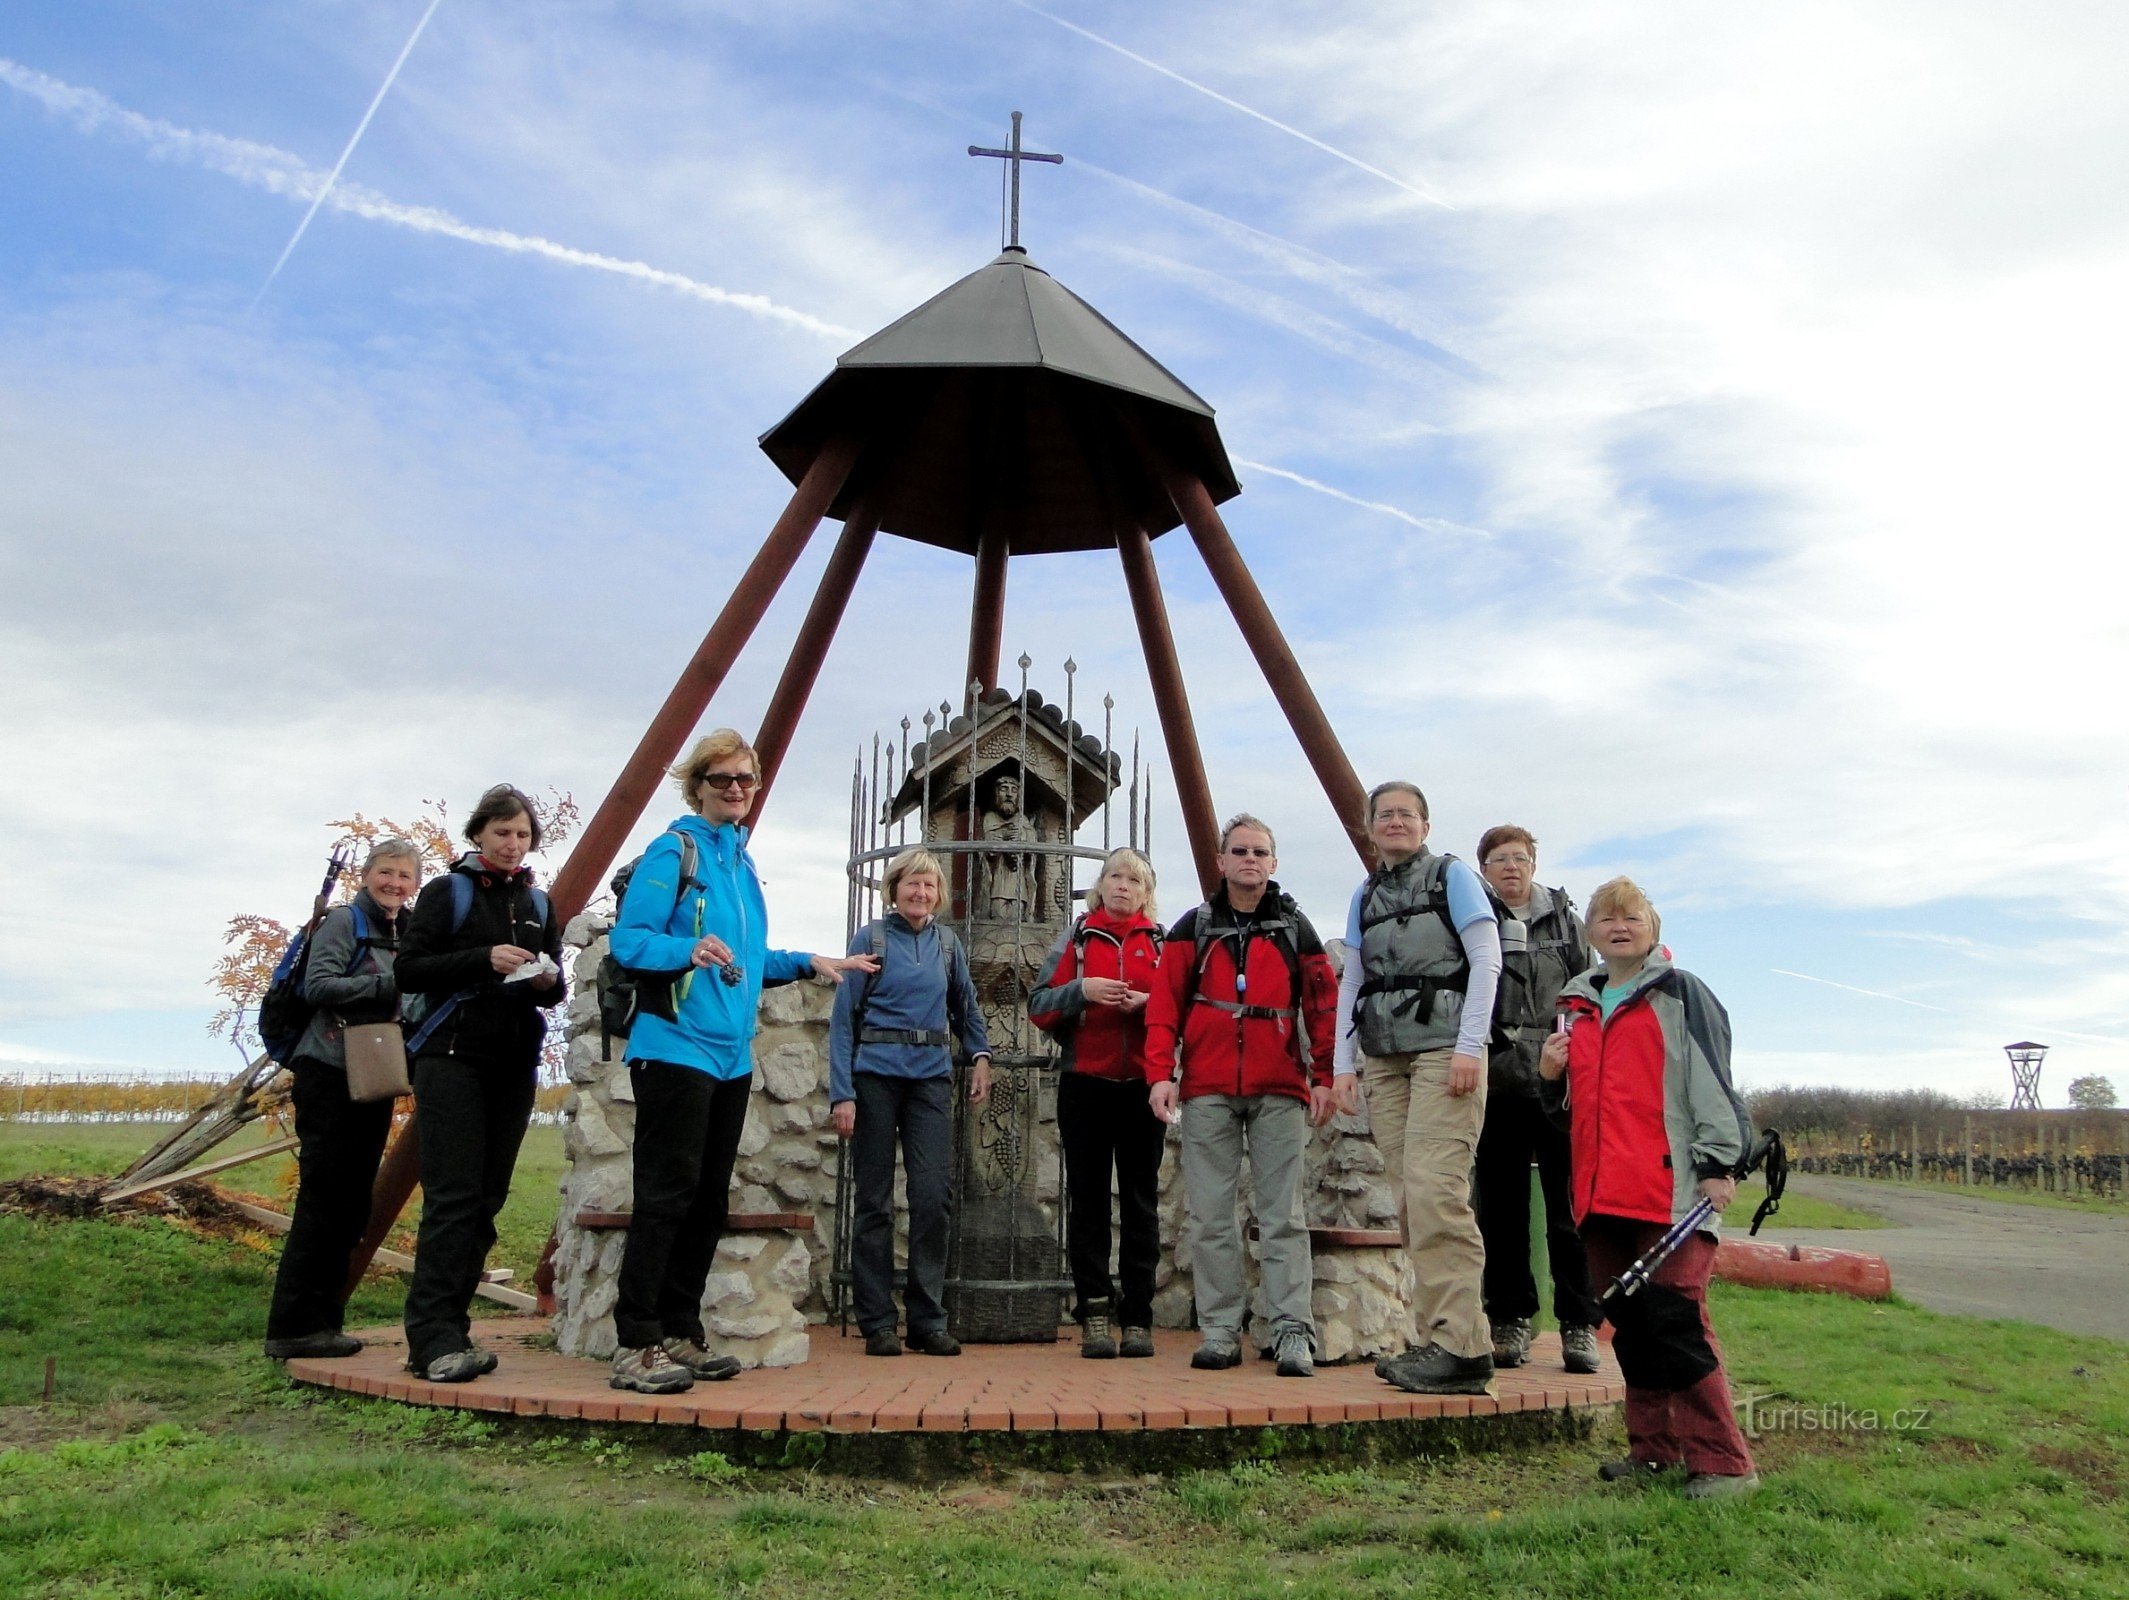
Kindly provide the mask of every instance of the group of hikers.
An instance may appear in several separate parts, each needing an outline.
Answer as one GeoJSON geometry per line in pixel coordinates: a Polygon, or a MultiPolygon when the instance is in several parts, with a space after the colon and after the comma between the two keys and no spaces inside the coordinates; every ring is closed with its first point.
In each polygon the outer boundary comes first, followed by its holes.
{"type": "MultiPolygon", "coordinates": [[[[1375,1363],[1384,1381],[1418,1394],[1484,1393],[1496,1370],[1528,1361],[1539,1297],[1530,1262],[1531,1167],[1538,1169],[1561,1358],[1570,1373],[1596,1372],[1600,1314],[1613,1322],[1631,1452],[1601,1475],[1636,1482],[1678,1470],[1696,1499],[1744,1492],[1757,1484],[1706,1309],[1716,1219],[1673,1252],[1641,1292],[1600,1309],[1594,1283],[1622,1271],[1701,1201],[1728,1206],[1752,1130],[1730,1081],[1728,1018],[1706,986],[1668,961],[1654,905],[1625,877],[1597,889],[1585,924],[1564,892],[1536,882],[1536,839],[1516,825],[1488,829],[1471,865],[1428,849],[1429,805],[1417,785],[1393,780],[1369,793],[1364,823],[1380,863],[1352,893],[1339,968],[1295,900],[1278,886],[1274,830],[1245,812],[1220,830],[1215,893],[1163,931],[1151,864],[1136,849],[1115,849],[1041,967],[1027,1011],[1062,1051],[1057,1101],[1081,1356],[1152,1358],[1160,1169],[1177,1127],[1201,1370],[1242,1362],[1246,1315],[1241,1173],[1246,1160],[1270,1358],[1282,1378],[1314,1375],[1313,1275],[1303,1189],[1310,1129],[1365,1110],[1392,1186],[1412,1278],[1413,1345],[1375,1363]]],[[[839,984],[830,1028],[828,1101],[855,1180],[852,1297],[867,1356],[958,1356],[945,1302],[956,1049],[970,1103],[989,1097],[991,1049],[964,948],[939,918],[952,879],[922,845],[899,852],[883,874],[885,911],[836,956],[774,949],[744,824],[761,780],[758,754],[736,731],[704,736],[672,773],[688,807],[633,865],[609,940],[637,993],[625,1051],[635,1101],[634,1202],[615,1302],[614,1387],[665,1394],[742,1370],[707,1342],[701,1308],[746,1118],[760,989],[811,975],[839,984]],[[906,1273],[896,1307],[894,1179],[899,1148],[906,1193],[906,1273]]],[[[305,983],[318,1011],[292,1062],[301,1184],[268,1323],[269,1356],[345,1356],[362,1348],[342,1327],[346,1265],[364,1225],[391,1110],[349,1098],[340,1035],[352,1023],[450,1004],[410,1052],[424,1200],[405,1316],[408,1367],[433,1382],[468,1382],[497,1365],[472,1339],[469,1313],[532,1106],[545,1012],[562,1000],[560,928],[523,862],[540,838],[530,799],[505,784],[485,793],[463,830],[470,849],[426,887],[416,846],[392,839],[371,851],[356,896],[317,929],[305,983]]]]}

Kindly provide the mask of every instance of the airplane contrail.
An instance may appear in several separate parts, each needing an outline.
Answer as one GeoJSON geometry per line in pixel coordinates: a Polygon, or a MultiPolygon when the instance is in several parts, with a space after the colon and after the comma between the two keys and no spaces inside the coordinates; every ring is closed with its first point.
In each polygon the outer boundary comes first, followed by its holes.
{"type": "Polygon", "coordinates": [[[1047,10],[1026,0],[1012,0],[1013,4],[1224,105],[1298,139],[1421,200],[1449,210],[1458,209],[1439,196],[1394,175],[1293,126],[1272,117],[1047,10]]]}
{"type": "Polygon", "coordinates": [[[1776,968],[1770,970],[1777,974],[1836,988],[1868,997],[1877,998],[1947,1014],[1954,1014],[1947,1008],[1910,999],[1901,996],[1863,988],[1786,969],[1776,968]]]}
{"type": "Polygon", "coordinates": [[[1389,503],[1364,499],[1320,481],[1286,469],[1236,456],[1231,458],[1234,465],[1245,470],[1262,473],[1285,480],[1312,491],[1357,507],[1385,514],[1426,532],[1446,532],[1483,538],[1493,537],[1488,531],[1442,519],[1415,515],[1389,503]]]}
{"type": "Polygon", "coordinates": [[[347,163],[382,102],[392,87],[416,43],[442,0],[430,0],[428,5],[350,137],[333,167],[252,301],[252,309],[256,309],[299,243],[317,212],[332,191],[347,163]]]}
{"type": "MultiPolygon", "coordinates": [[[[290,152],[252,141],[179,126],[126,109],[96,90],[74,86],[0,56],[0,84],[35,100],[85,133],[114,135],[144,147],[152,157],[203,168],[301,203],[318,195],[326,177],[290,152]]],[[[828,340],[855,340],[859,332],[755,293],[729,290],[639,261],[619,258],[501,229],[475,226],[439,209],[406,205],[358,185],[335,185],[325,202],[333,209],[415,231],[622,276],[797,327],[828,340]]]]}

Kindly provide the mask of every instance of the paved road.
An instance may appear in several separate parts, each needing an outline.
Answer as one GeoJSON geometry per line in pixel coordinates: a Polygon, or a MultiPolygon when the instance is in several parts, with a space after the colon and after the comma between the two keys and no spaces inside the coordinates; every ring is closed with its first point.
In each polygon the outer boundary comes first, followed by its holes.
{"type": "Polygon", "coordinates": [[[1883,1255],[1891,1265],[1896,1294],[1933,1310],[1980,1317],[2032,1321],[2067,1331],[2129,1340],[2129,1218],[1971,1198],[1949,1190],[1940,1195],[1895,1189],[1871,1181],[1798,1174],[1790,1179],[1794,1191],[1880,1215],[1897,1225],[1877,1231],[1779,1229],[1780,1215],[1770,1220],[1759,1237],[1777,1242],[1860,1250],[1883,1255]]]}

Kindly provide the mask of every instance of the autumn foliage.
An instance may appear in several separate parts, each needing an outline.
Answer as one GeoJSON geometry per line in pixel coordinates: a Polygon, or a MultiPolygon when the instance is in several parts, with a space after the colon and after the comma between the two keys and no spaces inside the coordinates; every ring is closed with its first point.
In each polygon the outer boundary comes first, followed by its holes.
{"type": "MultiPolygon", "coordinates": [[[[258,1047],[254,1016],[296,928],[269,916],[247,912],[231,918],[225,933],[225,948],[207,981],[222,1003],[207,1025],[211,1034],[228,1038],[250,1051],[258,1047]]],[[[450,866],[463,848],[450,827],[451,809],[446,799],[423,800],[421,810],[405,823],[386,817],[369,818],[360,812],[324,825],[333,831],[330,850],[344,851],[352,862],[335,885],[330,904],[346,903],[359,887],[360,866],[371,847],[387,838],[404,837],[421,849],[423,883],[450,866]]],[[[533,797],[541,833],[543,855],[565,841],[580,823],[579,809],[570,795],[550,788],[546,797],[533,797]]],[[[550,1052],[559,1049],[559,1040],[550,1039],[550,1052]]]]}

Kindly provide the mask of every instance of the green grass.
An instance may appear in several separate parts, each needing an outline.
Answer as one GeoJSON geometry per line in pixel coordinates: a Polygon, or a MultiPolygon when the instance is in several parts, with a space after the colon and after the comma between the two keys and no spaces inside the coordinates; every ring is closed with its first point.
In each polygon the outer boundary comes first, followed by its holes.
{"type": "MultiPolygon", "coordinates": [[[[2098,1198],[2088,1195],[2055,1194],[1979,1184],[1971,1186],[1901,1180],[1844,1178],[1838,1181],[1864,1183],[1893,1192],[1973,1199],[1992,1202],[2129,1218],[2129,1198],[2098,1198]]],[[[1785,1214],[1790,1202],[1784,1200],[1785,1214]]]]}
{"type": "MultiPolygon", "coordinates": [[[[0,1181],[27,1175],[116,1175],[170,1130],[168,1124],[37,1124],[0,1122],[0,1181]]],[[[556,1218],[559,1182],[567,1170],[559,1126],[534,1126],[527,1131],[508,1202],[497,1220],[498,1240],[489,1265],[514,1269],[521,1283],[529,1282],[556,1218]]],[[[293,1202],[294,1160],[290,1152],[228,1170],[212,1180],[229,1190],[285,1212],[293,1202]]],[[[209,1159],[269,1141],[275,1134],[254,1123],[213,1151],[209,1159]]],[[[420,1212],[419,1191],[402,1216],[400,1248],[409,1249],[420,1212]]]]}
{"type": "MultiPolygon", "coordinates": [[[[1880,1215],[1799,1191],[1792,1183],[1783,1196],[1778,1212],[1769,1217],[1762,1232],[1789,1229],[1862,1230],[1886,1228],[1893,1225],[1880,1215]]],[[[1724,1219],[1726,1237],[1745,1238],[1753,1215],[1765,1195],[1764,1181],[1756,1176],[1741,1187],[1724,1219]]]]}
{"type": "MultiPolygon", "coordinates": [[[[1621,1443],[1615,1425],[1596,1441],[1359,1470],[1306,1469],[1268,1458],[1171,1478],[1027,1473],[1003,1463],[978,1477],[932,1485],[741,1469],[686,1434],[493,1421],[292,1389],[256,1353],[273,1256],[152,1221],[54,1223],[0,1217],[0,1596],[348,1596],[805,1596],[805,1600],[1101,1596],[1148,1600],[1344,1600],[1377,1595],[1769,1596],[2118,1595],[2129,1543],[2121,1496],[2129,1480],[2129,1346],[2010,1323],[1963,1321],[1903,1305],[1718,1288],[1715,1309],[1739,1389],[1809,1406],[1928,1414],[1913,1431],[1775,1432],[1755,1445],[1769,1484],[1755,1500],[1713,1507],[1595,1484],[1591,1468],[1621,1443]],[[58,1404],[34,1404],[45,1353],[61,1358],[58,1404]]],[[[360,1310],[388,1317],[394,1296],[360,1310]]]]}

